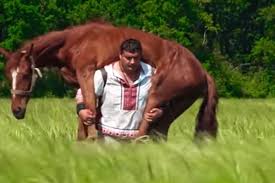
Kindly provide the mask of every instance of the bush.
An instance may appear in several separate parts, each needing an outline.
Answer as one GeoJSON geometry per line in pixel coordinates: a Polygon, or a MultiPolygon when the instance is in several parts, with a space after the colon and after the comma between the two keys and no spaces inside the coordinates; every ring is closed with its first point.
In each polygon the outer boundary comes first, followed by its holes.
{"type": "Polygon", "coordinates": [[[253,70],[249,70],[244,74],[238,67],[234,67],[226,61],[225,62],[224,58],[215,56],[206,61],[203,65],[215,79],[219,96],[224,97],[253,97],[251,98],[275,97],[275,82],[274,74],[270,73],[270,70],[266,69],[259,69],[257,68],[253,70]]]}

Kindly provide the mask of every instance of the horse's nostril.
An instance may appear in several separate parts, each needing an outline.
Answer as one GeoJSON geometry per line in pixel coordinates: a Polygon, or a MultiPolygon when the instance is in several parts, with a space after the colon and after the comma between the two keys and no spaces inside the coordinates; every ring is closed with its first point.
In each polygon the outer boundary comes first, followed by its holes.
{"type": "Polygon", "coordinates": [[[17,108],[13,110],[13,112],[14,116],[18,119],[23,119],[24,118],[25,110],[24,108],[18,107],[17,108]]]}
{"type": "Polygon", "coordinates": [[[22,112],[22,108],[21,107],[17,107],[13,112],[18,115],[22,112]]]}
{"type": "Polygon", "coordinates": [[[17,110],[20,111],[23,109],[21,107],[17,107],[17,110]]]}

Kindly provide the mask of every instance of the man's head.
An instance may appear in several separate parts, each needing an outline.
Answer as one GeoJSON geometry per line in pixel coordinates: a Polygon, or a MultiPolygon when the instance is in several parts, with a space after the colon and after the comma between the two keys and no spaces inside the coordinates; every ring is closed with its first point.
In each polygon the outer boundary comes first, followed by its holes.
{"type": "Polygon", "coordinates": [[[139,71],[140,67],[140,61],[142,57],[142,49],[141,44],[138,40],[134,39],[127,39],[121,44],[120,49],[120,62],[125,72],[135,72],[139,71]]]}

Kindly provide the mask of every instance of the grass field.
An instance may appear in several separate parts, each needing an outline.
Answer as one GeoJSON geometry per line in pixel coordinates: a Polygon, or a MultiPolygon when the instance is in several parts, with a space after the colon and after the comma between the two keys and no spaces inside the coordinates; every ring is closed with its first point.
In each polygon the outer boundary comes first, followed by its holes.
{"type": "Polygon", "coordinates": [[[29,104],[25,120],[16,121],[10,111],[10,100],[0,98],[0,183],[28,183],[53,183],[57,182],[76,183],[124,182],[129,183],[136,182],[171,183],[175,182],[184,183],[232,183],[236,182],[249,183],[263,183],[274,182],[275,178],[275,99],[221,99],[218,112],[219,127],[219,134],[216,142],[208,142],[199,146],[192,142],[195,117],[197,113],[199,102],[181,116],[173,125],[170,131],[168,143],[158,144],[129,144],[121,146],[105,146],[86,142],[80,143],[75,141],[76,121],[75,107],[73,99],[32,99],[29,104]]]}

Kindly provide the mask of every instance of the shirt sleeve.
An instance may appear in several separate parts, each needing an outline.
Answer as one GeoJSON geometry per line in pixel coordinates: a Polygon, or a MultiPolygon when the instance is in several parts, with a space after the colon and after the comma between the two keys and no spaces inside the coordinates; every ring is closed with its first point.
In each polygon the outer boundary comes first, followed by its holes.
{"type": "MultiPolygon", "coordinates": [[[[96,97],[102,96],[104,87],[104,83],[102,75],[100,70],[97,70],[94,75],[94,85],[96,97]]],[[[84,101],[81,89],[79,88],[77,91],[75,99],[76,101],[76,103],[83,103],[84,101]]]]}
{"type": "Polygon", "coordinates": [[[94,81],[95,93],[97,97],[102,96],[104,88],[104,82],[102,74],[100,70],[97,70],[94,75],[94,81]]]}
{"type": "Polygon", "coordinates": [[[82,93],[80,87],[77,91],[75,99],[77,104],[82,103],[84,102],[82,93]]]}

